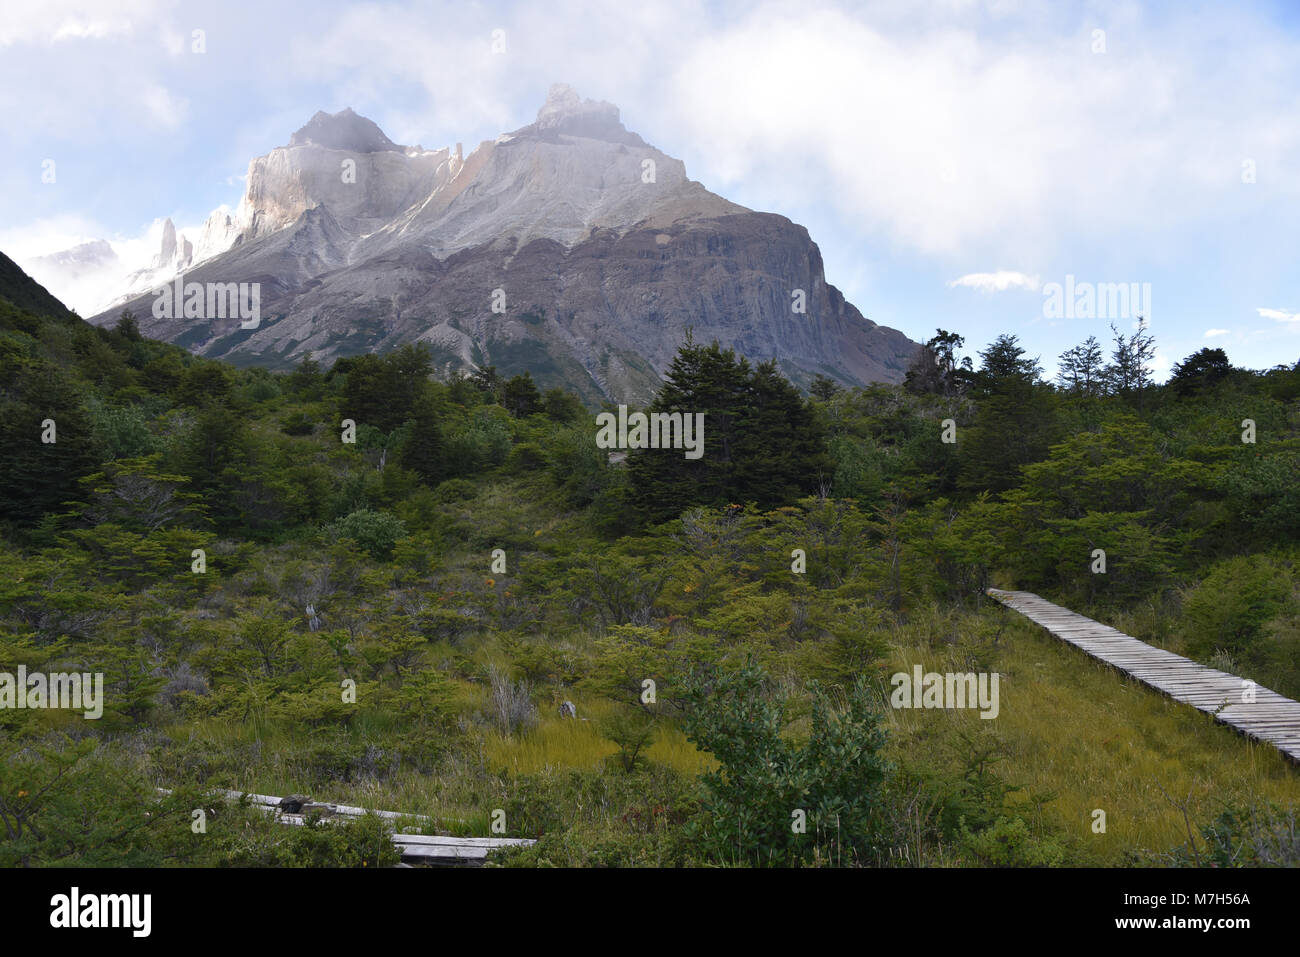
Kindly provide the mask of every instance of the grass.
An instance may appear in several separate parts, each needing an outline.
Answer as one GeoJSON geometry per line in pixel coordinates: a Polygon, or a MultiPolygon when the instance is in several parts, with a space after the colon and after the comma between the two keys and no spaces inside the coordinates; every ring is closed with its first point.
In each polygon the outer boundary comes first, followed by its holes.
{"type": "MultiPolygon", "coordinates": [[[[1300,772],[1273,747],[1253,742],[1197,710],[1148,689],[1006,610],[985,608],[975,620],[1003,626],[1000,639],[988,654],[988,667],[1000,673],[1000,713],[995,720],[980,719],[978,711],[889,710],[894,754],[945,743],[957,754],[969,739],[995,745],[1003,754],[997,765],[1002,776],[1021,790],[1010,799],[1040,802],[1043,823],[1059,828],[1087,861],[1111,865],[1124,863],[1126,854],[1141,848],[1167,852],[1188,842],[1183,812],[1170,801],[1185,802],[1193,825],[1210,822],[1226,804],[1269,800],[1292,805],[1300,802],[1300,772]],[[1106,833],[1093,832],[1094,810],[1105,811],[1106,833]]],[[[896,646],[890,664],[907,671],[917,662],[934,671],[965,670],[961,643],[938,647],[922,644],[896,646]]]]}
{"type": "MultiPolygon", "coordinates": [[[[573,696],[580,719],[543,716],[535,727],[507,735],[489,724],[487,692],[458,681],[457,706],[465,718],[475,719],[466,738],[460,740],[436,773],[428,774],[404,766],[383,777],[333,781],[318,787],[307,786],[306,762],[312,746],[327,738],[277,720],[258,725],[214,719],[201,719],[168,727],[163,733],[177,742],[192,738],[206,754],[251,755],[234,777],[230,772],[214,775],[211,785],[266,794],[308,793],[316,800],[429,816],[451,833],[487,835],[491,810],[501,803],[502,777],[508,780],[571,768],[598,769],[619,749],[600,732],[600,721],[614,710],[607,701],[573,696]]],[[[697,750],[676,727],[662,724],[646,754],[648,760],[694,775],[714,764],[712,757],[697,750]]],[[[387,714],[359,714],[351,732],[354,739],[394,740],[385,730],[387,714]]]]}
{"type": "MultiPolygon", "coordinates": [[[[1227,804],[1300,804],[1300,772],[1270,746],[1255,743],[1191,707],[1168,699],[1094,660],[1008,609],[988,604],[974,612],[919,616],[896,631],[884,673],[921,665],[928,671],[995,671],[1000,675],[999,714],[995,720],[980,719],[978,710],[886,710],[890,756],[897,764],[935,767],[959,775],[977,752],[986,751],[995,773],[1015,789],[1006,798],[1047,834],[1058,834],[1070,849],[1070,862],[1111,866],[1144,861],[1187,844],[1188,833],[1182,809],[1171,802],[1185,803],[1193,828],[1211,822],[1227,804]],[[1097,810],[1105,811],[1105,833],[1093,831],[1097,810]]],[[[391,714],[361,712],[342,738],[270,721],[257,725],[209,718],[177,723],[163,732],[177,743],[192,737],[203,752],[225,760],[211,784],[272,794],[306,792],[316,799],[430,816],[439,828],[462,834],[488,834],[490,816],[525,777],[549,782],[568,769],[600,770],[618,750],[601,732],[601,720],[612,712],[612,703],[569,690],[563,695],[576,703],[579,720],[561,718],[539,695],[540,717],[536,726],[506,736],[494,724],[485,687],[457,679],[452,705],[462,729],[433,768],[420,769],[407,760],[376,775],[309,785],[321,777],[312,750],[332,741],[358,754],[370,744],[382,748],[410,746],[391,714]]],[[[697,750],[671,722],[664,721],[646,755],[650,761],[692,776],[714,765],[711,756],[697,750]]],[[[472,651],[502,662],[498,648],[482,645],[472,651]]]]}
{"type": "MultiPolygon", "coordinates": [[[[609,702],[598,699],[582,699],[575,696],[574,701],[580,719],[546,718],[536,727],[524,733],[507,737],[496,731],[487,732],[485,748],[491,767],[514,775],[539,773],[556,768],[597,768],[618,752],[618,747],[601,733],[600,722],[612,713],[613,707],[609,702]]],[[[675,725],[661,724],[650,747],[645,752],[648,759],[687,774],[695,774],[714,766],[712,756],[698,750],[675,725]]]]}

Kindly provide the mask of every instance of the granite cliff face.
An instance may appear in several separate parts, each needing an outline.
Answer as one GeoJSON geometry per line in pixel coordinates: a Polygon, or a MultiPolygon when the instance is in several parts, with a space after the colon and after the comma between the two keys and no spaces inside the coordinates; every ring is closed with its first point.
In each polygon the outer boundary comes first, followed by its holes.
{"type": "Polygon", "coordinates": [[[193,249],[172,239],[150,281],[160,282],[164,258],[190,282],[260,282],[261,323],[242,330],[238,318],[158,319],[149,291],[92,319],[110,324],[125,306],[137,313],[144,333],[241,364],[288,367],[309,351],[321,360],[426,341],[444,374],[490,364],[506,375],[529,369],[542,386],[563,384],[595,399],[647,401],[690,327],[697,341],[716,339],[755,360],[776,358],[796,383],[822,372],[849,384],[900,380],[917,346],[900,332],[871,323],[825,281],[820,253],[804,229],[781,216],[754,212],[727,201],[687,178],[684,166],[622,127],[616,106],[580,99],[569,87],[555,86],[532,124],[463,153],[461,145],[435,150],[394,145],[374,123],[350,111],[316,115],[283,146],[250,163],[246,194],[236,210],[213,213],[193,249]],[[791,309],[796,290],[803,290],[806,312],[791,309]]]}

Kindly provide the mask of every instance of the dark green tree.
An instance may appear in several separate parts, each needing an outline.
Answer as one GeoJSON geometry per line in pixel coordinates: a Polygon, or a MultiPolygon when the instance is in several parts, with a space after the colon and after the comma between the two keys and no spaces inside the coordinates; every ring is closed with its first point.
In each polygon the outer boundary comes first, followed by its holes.
{"type": "Polygon", "coordinates": [[[1137,330],[1126,336],[1112,324],[1110,326],[1113,338],[1112,362],[1104,370],[1110,393],[1130,401],[1135,400],[1139,409],[1143,408],[1146,389],[1151,379],[1147,364],[1155,357],[1155,338],[1147,331],[1145,321],[1139,317],[1137,330]]]}
{"type": "Polygon", "coordinates": [[[373,354],[338,360],[333,371],[345,373],[346,377],[339,408],[340,418],[353,418],[359,425],[369,425],[389,434],[411,417],[417,400],[423,392],[432,371],[432,359],[427,344],[405,345],[382,358],[373,354]]]}
{"type": "Polygon", "coordinates": [[[834,379],[818,373],[812,380],[809,390],[811,395],[823,401],[828,401],[843,390],[834,379]]]}
{"type": "Polygon", "coordinates": [[[118,320],[114,327],[114,333],[123,340],[130,342],[139,342],[142,338],[139,328],[139,323],[134,313],[129,310],[124,310],[120,315],[118,320]]]}
{"type": "Polygon", "coordinates": [[[288,376],[288,386],[291,392],[300,397],[310,399],[319,398],[323,387],[324,381],[319,362],[314,359],[312,354],[309,350],[302,358],[299,364],[288,376]]]}
{"type": "Polygon", "coordinates": [[[548,389],[542,399],[543,410],[548,417],[558,422],[568,423],[574,422],[583,417],[586,410],[579,398],[566,390],[558,388],[548,389]]]}
{"type": "Polygon", "coordinates": [[[502,392],[502,405],[516,418],[523,418],[543,410],[542,397],[528,371],[507,380],[502,392]]]}
{"type": "Polygon", "coordinates": [[[176,398],[182,404],[198,407],[202,407],[214,403],[221,403],[229,400],[234,384],[234,374],[231,368],[221,363],[207,360],[199,360],[185,368],[179,384],[176,398]]]}
{"type": "Polygon", "coordinates": [[[918,350],[907,371],[904,384],[907,390],[916,394],[929,394],[949,396],[959,393],[969,378],[970,362],[968,358],[958,361],[956,353],[964,344],[964,337],[938,328],[936,334],[918,350]]]}
{"type": "Polygon", "coordinates": [[[432,391],[428,390],[417,402],[411,422],[411,429],[401,450],[401,466],[415,472],[428,486],[435,486],[450,474],[446,457],[442,423],[442,410],[432,391]]]}
{"type": "Polygon", "coordinates": [[[1206,391],[1227,377],[1233,370],[1227,355],[1222,348],[1206,348],[1199,350],[1173,366],[1172,373],[1169,384],[1179,396],[1187,396],[1206,391]]]}
{"type": "Polygon", "coordinates": [[[1058,434],[1054,396],[1051,388],[1038,379],[1041,369],[1035,359],[1028,358],[1014,335],[999,335],[981,354],[982,366],[974,375],[974,394],[980,399],[974,424],[958,436],[959,485],[970,491],[1004,491],[1018,484],[1020,467],[1043,459],[1058,434]]]}
{"type": "Polygon", "coordinates": [[[768,508],[788,503],[829,483],[833,468],[825,451],[825,436],[821,425],[798,392],[770,361],[755,368],[731,350],[723,350],[716,340],[709,346],[696,345],[689,337],[676,356],[648,413],[705,414],[702,457],[687,460],[682,449],[648,449],[631,451],[628,462],[631,479],[644,519],[654,522],[669,520],[689,506],[755,503],[768,508]]]}
{"type": "Polygon", "coordinates": [[[57,511],[63,503],[75,496],[79,480],[97,469],[102,451],[94,434],[92,420],[81,400],[76,387],[58,368],[42,360],[32,360],[0,347],[0,439],[5,453],[0,458],[0,516],[22,523],[37,522],[46,512],[57,511]]]}
{"type": "Polygon", "coordinates": [[[1058,380],[1062,387],[1073,394],[1085,397],[1095,397],[1103,393],[1105,381],[1104,370],[1104,355],[1101,347],[1095,336],[1090,336],[1084,342],[1061,354],[1059,363],[1058,380]]]}
{"type": "Polygon", "coordinates": [[[500,402],[504,386],[504,382],[493,365],[488,365],[476,369],[469,378],[470,382],[482,393],[489,397],[490,401],[500,402]]]}
{"type": "Polygon", "coordinates": [[[827,451],[826,437],[820,423],[795,387],[780,372],[774,359],[753,368],[748,386],[748,402],[734,446],[734,483],[738,495],[732,501],[755,502],[761,507],[768,508],[791,503],[803,496],[829,485],[834,469],[827,451]]]}

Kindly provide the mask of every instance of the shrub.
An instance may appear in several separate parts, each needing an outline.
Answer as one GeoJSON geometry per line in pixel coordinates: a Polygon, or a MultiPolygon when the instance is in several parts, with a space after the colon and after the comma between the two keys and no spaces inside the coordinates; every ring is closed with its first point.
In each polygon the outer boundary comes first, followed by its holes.
{"type": "Polygon", "coordinates": [[[440,483],[433,492],[438,503],[447,504],[474,498],[478,493],[478,486],[470,480],[461,478],[453,478],[440,483]]]}
{"type": "MultiPolygon", "coordinates": [[[[1300,867],[1300,819],[1295,808],[1282,809],[1267,803],[1251,807],[1228,807],[1212,823],[1201,828],[1207,847],[1204,862],[1216,867],[1300,867]]],[[[1180,863],[1189,864],[1194,858],[1185,847],[1179,857],[1180,863]]]]}
{"type": "Polygon", "coordinates": [[[157,450],[160,444],[150,430],[149,425],[150,418],[143,409],[136,406],[113,408],[94,402],[89,408],[91,428],[96,438],[103,447],[105,458],[109,460],[127,458],[147,455],[157,450]]]}
{"type": "Polygon", "coordinates": [[[288,827],[275,822],[255,831],[252,839],[222,830],[216,832],[216,863],[228,866],[277,867],[390,867],[400,862],[400,854],[395,847],[387,821],[376,815],[369,814],[360,818],[341,822],[319,818],[310,819],[302,826],[288,827]]]}
{"type": "Polygon", "coordinates": [[[646,762],[644,752],[653,742],[655,729],[653,717],[639,711],[619,709],[598,723],[602,735],[618,746],[619,750],[612,758],[612,762],[627,773],[631,773],[646,762]]]}
{"type": "Polygon", "coordinates": [[[390,513],[361,508],[326,526],[322,531],[328,539],[332,541],[342,538],[350,539],[376,559],[383,559],[390,555],[398,539],[407,535],[403,521],[390,513]]]}
{"type": "Polygon", "coordinates": [[[536,470],[543,468],[547,465],[547,458],[543,451],[536,443],[526,442],[515,446],[508,457],[507,466],[513,472],[518,472],[536,470]]]}
{"type": "Polygon", "coordinates": [[[1058,842],[1050,840],[1034,840],[1024,820],[1018,817],[1001,817],[990,827],[977,833],[963,831],[963,849],[985,865],[999,867],[1044,867],[1059,866],[1064,860],[1065,852],[1058,842]]]}
{"type": "Polygon", "coordinates": [[[1267,622],[1295,605],[1292,595],[1294,573],[1285,562],[1267,555],[1234,557],[1216,565],[1205,579],[1187,595],[1183,612],[1188,623],[1187,646],[1192,655],[1207,657],[1220,650],[1232,654],[1249,651],[1259,639],[1267,622]]]}
{"type": "Polygon", "coordinates": [[[302,409],[298,409],[286,416],[281,425],[281,432],[287,435],[294,436],[310,435],[315,429],[316,421],[305,413],[302,409]]]}
{"type": "Polygon", "coordinates": [[[735,672],[689,682],[685,697],[687,712],[682,726],[689,739],[715,756],[721,767],[702,776],[705,793],[695,827],[705,848],[716,860],[763,865],[783,865],[807,860],[815,854],[839,861],[871,861],[877,856],[882,828],[881,793],[888,769],[880,753],[884,740],[875,700],[865,683],[859,682],[849,694],[846,707],[836,708],[817,684],[812,684],[811,732],[806,743],[797,746],[782,736],[786,700],[766,693],[763,672],[751,661],[735,672]]]}
{"type": "Polygon", "coordinates": [[[510,414],[498,406],[481,406],[471,412],[469,421],[461,428],[450,435],[447,442],[447,458],[462,475],[469,475],[500,464],[504,462],[511,448],[510,414]]]}

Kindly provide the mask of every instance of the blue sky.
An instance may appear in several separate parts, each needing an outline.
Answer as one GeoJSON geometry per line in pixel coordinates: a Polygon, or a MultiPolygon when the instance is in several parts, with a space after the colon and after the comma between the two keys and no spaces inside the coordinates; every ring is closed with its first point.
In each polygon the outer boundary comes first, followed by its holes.
{"type": "Polygon", "coordinates": [[[331,3],[8,0],[0,5],[0,108],[7,147],[0,163],[0,249],[20,260],[95,237],[140,252],[162,216],[195,227],[218,205],[237,203],[249,159],[281,144],[318,109],[356,108],[400,144],[471,145],[530,122],[553,81],[619,105],[626,126],[685,163],[689,175],[737,203],[787,216],[807,227],[822,251],[828,277],[871,319],[924,340],[937,326],[962,333],[971,353],[1002,331],[1012,333],[1051,370],[1059,353],[1092,334],[1106,340],[1110,322],[1131,329],[1132,315],[1056,318],[1044,314],[1044,288],[1051,283],[1148,285],[1150,327],[1159,344],[1156,373],[1204,345],[1222,346],[1236,364],[1260,368],[1300,359],[1300,15],[1295,4],[973,2],[961,0],[903,3],[331,3]],[[55,182],[41,182],[45,160],[54,160],[55,182]]]}

